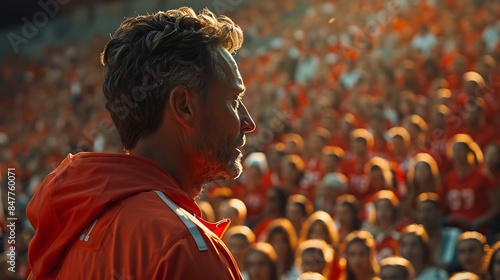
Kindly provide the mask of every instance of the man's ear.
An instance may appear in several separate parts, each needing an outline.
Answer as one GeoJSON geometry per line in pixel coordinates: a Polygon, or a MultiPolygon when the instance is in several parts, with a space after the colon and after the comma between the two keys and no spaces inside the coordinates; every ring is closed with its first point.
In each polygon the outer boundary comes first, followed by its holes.
{"type": "Polygon", "coordinates": [[[194,93],[184,86],[178,86],[173,89],[170,93],[169,98],[169,107],[172,113],[176,119],[182,126],[189,127],[193,126],[194,118],[194,104],[195,98],[194,93]]]}

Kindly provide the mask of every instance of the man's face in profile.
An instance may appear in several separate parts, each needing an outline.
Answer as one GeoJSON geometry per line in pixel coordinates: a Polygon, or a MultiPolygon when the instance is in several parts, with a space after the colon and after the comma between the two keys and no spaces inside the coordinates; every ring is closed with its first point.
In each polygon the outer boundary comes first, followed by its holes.
{"type": "Polygon", "coordinates": [[[221,68],[225,75],[223,80],[215,82],[208,86],[206,94],[206,98],[200,101],[199,127],[197,127],[200,131],[197,143],[203,158],[202,163],[207,170],[208,181],[216,179],[234,179],[240,176],[242,169],[241,159],[243,154],[240,149],[245,143],[245,133],[255,130],[255,125],[242,101],[245,88],[236,63],[231,55],[225,50],[220,49],[219,52],[221,68]]]}

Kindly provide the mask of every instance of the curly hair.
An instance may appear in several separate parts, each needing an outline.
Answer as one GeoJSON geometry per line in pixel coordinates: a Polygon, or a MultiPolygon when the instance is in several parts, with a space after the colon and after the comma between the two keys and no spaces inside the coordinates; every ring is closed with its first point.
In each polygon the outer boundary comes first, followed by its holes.
{"type": "Polygon", "coordinates": [[[169,93],[177,86],[183,86],[200,94],[202,98],[206,97],[205,90],[210,83],[224,79],[225,75],[220,65],[219,49],[224,49],[231,53],[240,48],[243,42],[242,29],[226,16],[217,16],[207,9],[202,9],[198,15],[190,8],[183,7],[150,15],[143,15],[124,20],[105,47],[100,59],[105,68],[105,77],[103,85],[103,91],[106,98],[106,106],[120,135],[123,146],[127,150],[135,147],[139,139],[155,132],[161,124],[169,93]]]}

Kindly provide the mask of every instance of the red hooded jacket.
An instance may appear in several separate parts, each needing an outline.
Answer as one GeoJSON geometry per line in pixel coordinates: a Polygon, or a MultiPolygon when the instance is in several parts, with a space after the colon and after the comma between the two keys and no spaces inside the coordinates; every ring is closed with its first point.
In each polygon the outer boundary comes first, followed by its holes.
{"type": "Polygon", "coordinates": [[[235,262],[227,248],[219,238],[230,223],[226,219],[214,225],[200,219],[200,211],[193,199],[185,193],[165,170],[149,159],[128,155],[96,153],[81,153],[70,155],[52,172],[45,179],[35,193],[27,208],[27,215],[36,232],[29,246],[29,260],[32,272],[28,279],[203,279],[242,279],[235,262]]]}

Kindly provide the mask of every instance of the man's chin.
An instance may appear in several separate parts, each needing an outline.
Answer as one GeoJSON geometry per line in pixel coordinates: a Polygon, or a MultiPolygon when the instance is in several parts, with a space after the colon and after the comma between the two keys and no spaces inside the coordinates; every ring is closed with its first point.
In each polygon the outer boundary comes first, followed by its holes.
{"type": "Polygon", "coordinates": [[[242,166],[239,160],[239,159],[235,160],[235,161],[228,163],[224,169],[219,171],[220,172],[215,172],[209,175],[209,179],[207,183],[219,180],[233,180],[239,178],[242,173],[242,166]]]}

